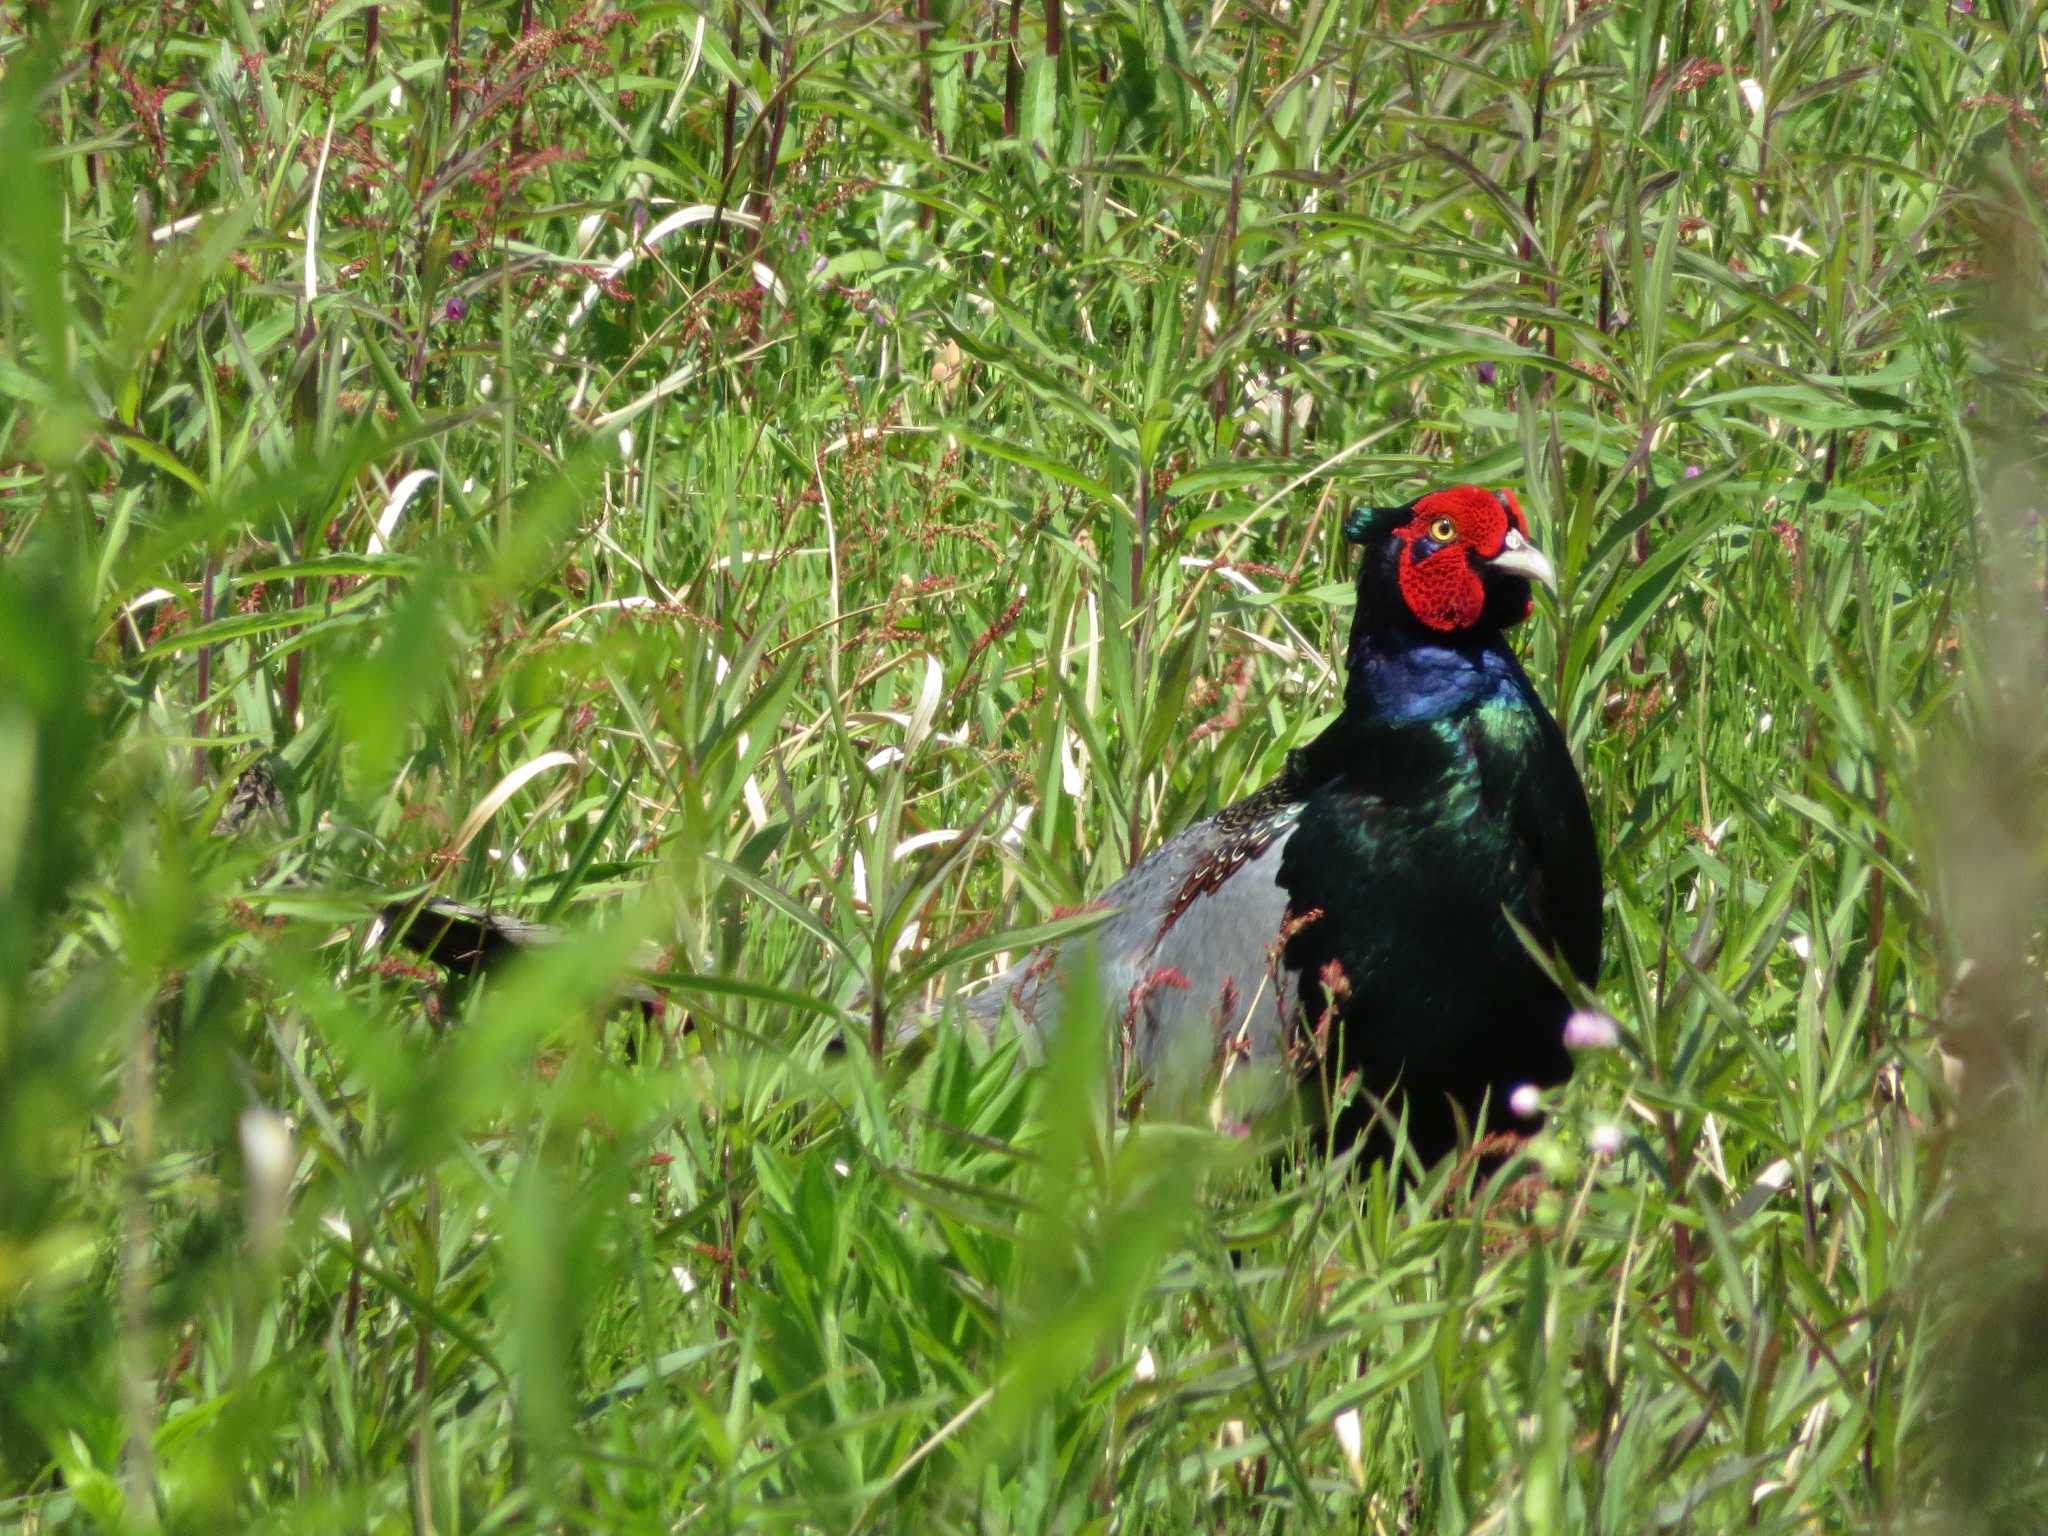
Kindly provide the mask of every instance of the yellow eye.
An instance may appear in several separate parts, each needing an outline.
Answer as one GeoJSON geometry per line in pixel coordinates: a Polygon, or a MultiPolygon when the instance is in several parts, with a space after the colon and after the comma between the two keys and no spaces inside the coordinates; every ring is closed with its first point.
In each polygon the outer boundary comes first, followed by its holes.
{"type": "Polygon", "coordinates": [[[1433,522],[1428,530],[1428,537],[1439,543],[1449,543],[1457,537],[1457,527],[1450,517],[1440,517],[1433,522]]]}

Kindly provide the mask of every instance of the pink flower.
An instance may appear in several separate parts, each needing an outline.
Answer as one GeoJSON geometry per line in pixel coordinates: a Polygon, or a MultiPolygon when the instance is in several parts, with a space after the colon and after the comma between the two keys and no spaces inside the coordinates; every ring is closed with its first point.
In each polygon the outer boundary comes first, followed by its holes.
{"type": "Polygon", "coordinates": [[[1571,1014],[1564,1025],[1563,1038],[1567,1048],[1575,1050],[1610,1050],[1620,1043],[1619,1025],[1609,1016],[1596,1010],[1580,1009],[1571,1014]]]}

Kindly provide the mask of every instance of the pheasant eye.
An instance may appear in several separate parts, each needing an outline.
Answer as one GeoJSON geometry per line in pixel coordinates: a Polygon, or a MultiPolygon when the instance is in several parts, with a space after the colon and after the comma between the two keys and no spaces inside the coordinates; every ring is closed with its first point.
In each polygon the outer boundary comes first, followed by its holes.
{"type": "Polygon", "coordinates": [[[1433,522],[1428,530],[1428,537],[1439,543],[1448,543],[1455,539],[1457,532],[1456,523],[1450,517],[1440,517],[1433,522]]]}

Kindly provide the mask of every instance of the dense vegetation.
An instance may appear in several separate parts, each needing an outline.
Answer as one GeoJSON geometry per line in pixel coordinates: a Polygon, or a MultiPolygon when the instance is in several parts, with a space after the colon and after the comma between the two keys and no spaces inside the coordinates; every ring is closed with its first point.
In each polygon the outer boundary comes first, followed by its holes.
{"type": "Polygon", "coordinates": [[[837,4],[32,2],[0,19],[0,1526],[59,1529],[1521,1530],[2036,1529],[2048,1494],[2048,1143],[2039,1131],[2048,779],[2040,435],[2048,192],[2040,3],[1355,1],[837,4]],[[1563,577],[1524,648],[1583,765],[1609,866],[1606,977],[1619,1047],[1586,1055],[1525,1153],[1494,1173],[1454,1161],[1407,1182],[1200,1125],[1122,1121],[1088,1032],[1027,1071],[1012,1040],[871,1055],[922,1002],[1052,931],[1154,840],[1253,786],[1329,715],[1350,594],[1343,514],[1459,480],[1514,485],[1563,577]],[[573,931],[502,981],[452,990],[372,933],[382,903],[429,887],[573,931]],[[667,977],[664,1011],[613,1004],[636,967],[667,977]]]}

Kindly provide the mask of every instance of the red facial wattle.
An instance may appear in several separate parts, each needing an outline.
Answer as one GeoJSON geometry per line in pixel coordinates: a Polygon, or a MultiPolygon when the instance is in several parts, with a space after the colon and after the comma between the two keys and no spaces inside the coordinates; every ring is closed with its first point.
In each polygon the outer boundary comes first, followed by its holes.
{"type": "Polygon", "coordinates": [[[1485,593],[1480,579],[1472,569],[1463,544],[1455,541],[1417,559],[1412,543],[1402,554],[1399,565],[1399,583],[1401,594],[1415,618],[1428,627],[1443,631],[1461,630],[1476,622],[1485,607],[1485,593]]]}
{"type": "MultiPolygon", "coordinates": [[[[1500,555],[1511,530],[1527,538],[1527,523],[1512,492],[1493,493],[1474,486],[1460,486],[1423,496],[1413,503],[1411,520],[1393,531],[1402,544],[1398,559],[1399,591],[1414,617],[1424,626],[1447,633],[1467,628],[1479,621],[1487,606],[1487,592],[1472,559],[1489,560],[1500,555]]],[[[1516,617],[1527,617],[1528,606],[1516,617]]]]}

